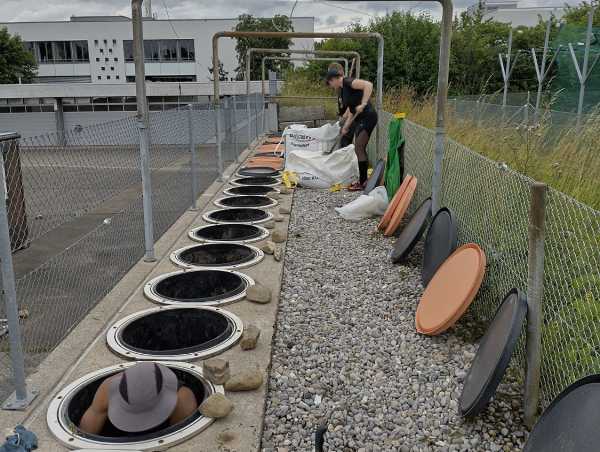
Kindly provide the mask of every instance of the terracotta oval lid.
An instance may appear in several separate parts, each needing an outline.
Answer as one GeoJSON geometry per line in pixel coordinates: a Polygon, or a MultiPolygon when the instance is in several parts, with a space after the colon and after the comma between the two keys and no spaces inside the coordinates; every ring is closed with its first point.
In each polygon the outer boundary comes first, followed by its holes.
{"type": "Polygon", "coordinates": [[[384,175],[385,171],[385,162],[380,159],[376,164],[370,177],[367,182],[363,191],[363,194],[367,195],[373,190],[380,185],[384,175]]]}
{"type": "Polygon", "coordinates": [[[384,230],[389,223],[397,206],[401,199],[405,190],[413,177],[414,176],[407,175],[398,189],[396,193],[389,204],[387,209],[378,226],[378,230],[384,230]]]}
{"type": "Polygon", "coordinates": [[[283,142],[283,139],[279,137],[270,137],[265,140],[264,144],[278,144],[283,142]]]}
{"type": "Polygon", "coordinates": [[[461,246],[442,264],[433,277],[422,295],[416,314],[416,328],[418,332],[428,335],[437,335],[444,332],[456,323],[466,311],[478,292],[485,274],[486,258],[485,254],[479,246],[471,243],[461,246]]]}
{"type": "Polygon", "coordinates": [[[281,144],[264,144],[257,147],[258,152],[259,151],[278,151],[280,152],[285,149],[285,146],[281,144]]]}
{"type": "Polygon", "coordinates": [[[401,199],[398,204],[392,215],[392,217],[385,231],[384,235],[389,237],[393,235],[396,231],[400,225],[408,209],[411,202],[417,186],[417,178],[413,177],[406,188],[401,199]]]}
{"type": "Polygon", "coordinates": [[[255,152],[254,155],[256,157],[274,157],[283,158],[284,153],[269,151],[257,151],[259,152],[255,152]]]}

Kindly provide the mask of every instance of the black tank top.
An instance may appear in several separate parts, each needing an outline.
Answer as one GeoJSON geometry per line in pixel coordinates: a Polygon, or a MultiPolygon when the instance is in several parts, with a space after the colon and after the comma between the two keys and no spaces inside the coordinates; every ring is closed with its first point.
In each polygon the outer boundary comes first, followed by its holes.
{"type": "MultiPolygon", "coordinates": [[[[352,82],[356,79],[348,77],[343,78],[343,83],[341,95],[342,102],[344,109],[349,108],[352,114],[355,114],[357,105],[358,106],[362,103],[363,91],[359,89],[352,88],[352,82]]],[[[368,112],[372,110],[372,106],[369,100],[363,112],[368,112]]]]}

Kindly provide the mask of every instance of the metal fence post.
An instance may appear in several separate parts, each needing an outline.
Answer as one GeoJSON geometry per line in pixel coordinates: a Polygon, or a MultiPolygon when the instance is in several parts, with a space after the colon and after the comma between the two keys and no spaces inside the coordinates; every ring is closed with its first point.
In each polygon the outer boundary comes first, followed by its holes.
{"type": "Polygon", "coordinates": [[[239,131],[237,119],[237,98],[235,94],[232,96],[233,102],[232,118],[233,126],[233,131],[234,148],[238,163],[240,161],[241,151],[238,141],[238,131],[239,131]]]}
{"type": "Polygon", "coordinates": [[[544,284],[544,260],[545,220],[546,198],[547,188],[546,184],[536,182],[532,185],[531,190],[529,228],[528,267],[528,285],[527,300],[528,306],[526,344],[526,377],[524,397],[524,417],[526,425],[532,427],[535,422],[538,410],[540,389],[541,358],[541,336],[543,312],[542,307],[544,284]]]}
{"type": "Polygon", "coordinates": [[[144,262],[152,262],[156,261],[154,253],[154,235],[153,214],[152,197],[151,178],[149,156],[150,140],[148,128],[143,119],[139,119],[137,122],[139,132],[140,142],[141,172],[142,179],[144,227],[145,241],[145,253],[144,262]]]}
{"type": "Polygon", "coordinates": [[[191,210],[193,211],[197,210],[197,201],[198,195],[197,190],[198,186],[197,179],[197,169],[196,152],[194,142],[193,119],[193,105],[189,103],[188,108],[188,123],[189,143],[190,149],[191,181],[191,196],[192,194],[191,210]]]}
{"type": "Polygon", "coordinates": [[[4,157],[4,146],[8,143],[15,142],[20,137],[15,133],[10,140],[0,144],[0,260],[5,307],[8,322],[9,348],[14,380],[15,392],[1,407],[6,410],[24,410],[37,395],[36,391],[27,390],[25,373],[24,358],[17,303],[16,287],[12,257],[11,240],[8,219],[8,208],[7,203],[8,191],[6,183],[6,173],[4,157]]]}
{"type": "Polygon", "coordinates": [[[221,127],[222,129],[221,120],[221,109],[220,102],[216,102],[214,106],[215,106],[215,117],[216,127],[215,129],[216,133],[215,135],[216,139],[217,151],[217,155],[218,179],[219,181],[223,181],[223,172],[224,174],[223,165],[222,147],[221,138],[221,127]]]}

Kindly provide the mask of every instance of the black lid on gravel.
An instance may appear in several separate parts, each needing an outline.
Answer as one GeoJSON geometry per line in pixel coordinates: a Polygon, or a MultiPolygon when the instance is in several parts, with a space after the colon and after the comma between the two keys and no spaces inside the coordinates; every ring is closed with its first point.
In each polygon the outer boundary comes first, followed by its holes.
{"type": "Polygon", "coordinates": [[[578,452],[597,452],[600,447],[600,431],[598,424],[600,417],[600,374],[588,376],[574,383],[557,396],[539,419],[532,431],[524,448],[524,452],[557,452],[561,451],[578,452]]]}
{"type": "Polygon", "coordinates": [[[457,227],[454,214],[450,209],[443,207],[437,211],[431,223],[425,240],[423,261],[421,274],[423,286],[426,287],[444,261],[454,252],[457,246],[458,237],[457,227]]]}
{"type": "Polygon", "coordinates": [[[270,167],[243,167],[238,170],[238,174],[242,176],[261,176],[272,177],[279,176],[280,172],[270,167]]]}
{"type": "Polygon", "coordinates": [[[431,208],[432,202],[431,198],[426,198],[415,212],[398,237],[397,241],[394,244],[391,256],[392,262],[395,264],[403,262],[410,254],[421,238],[426,229],[431,216],[431,208]]]}
{"type": "Polygon", "coordinates": [[[495,393],[497,388],[505,373],[519,338],[525,319],[527,311],[527,303],[524,294],[517,289],[512,289],[505,297],[498,309],[489,327],[480,342],[479,348],[464,382],[463,389],[459,402],[460,415],[467,417],[475,416],[483,410],[495,393]]]}
{"type": "Polygon", "coordinates": [[[367,195],[374,189],[379,186],[384,174],[385,170],[385,162],[380,159],[376,164],[374,168],[371,176],[366,183],[363,193],[367,195]]]}

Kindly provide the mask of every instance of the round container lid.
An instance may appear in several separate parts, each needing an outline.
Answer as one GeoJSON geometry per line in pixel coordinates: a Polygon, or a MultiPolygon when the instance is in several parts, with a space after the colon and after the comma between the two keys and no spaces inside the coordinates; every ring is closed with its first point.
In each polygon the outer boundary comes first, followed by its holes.
{"type": "Polygon", "coordinates": [[[533,429],[524,448],[524,452],[557,452],[561,451],[584,452],[597,452],[600,444],[600,430],[597,425],[600,417],[600,374],[588,376],[576,382],[563,391],[550,405],[542,415],[533,429]]]}
{"type": "Polygon", "coordinates": [[[387,209],[378,226],[378,230],[385,230],[389,223],[391,219],[396,208],[401,200],[406,189],[413,177],[414,176],[407,175],[400,186],[389,204],[387,209]]]}
{"type": "Polygon", "coordinates": [[[402,197],[392,215],[392,217],[384,233],[385,236],[392,236],[396,232],[402,221],[408,209],[411,202],[417,186],[417,178],[413,176],[405,190],[402,197]]]}
{"type": "Polygon", "coordinates": [[[270,137],[265,140],[264,144],[276,144],[283,143],[283,138],[279,137],[270,137]]]}
{"type": "Polygon", "coordinates": [[[259,151],[281,151],[285,149],[285,146],[282,144],[264,144],[257,147],[258,152],[259,151]]]}
{"type": "Polygon", "coordinates": [[[418,208],[413,215],[408,223],[402,231],[394,245],[391,257],[393,263],[396,264],[405,260],[410,254],[415,246],[421,238],[427,227],[431,212],[431,207],[432,203],[431,198],[427,198],[418,208]]]}
{"type": "Polygon", "coordinates": [[[370,193],[373,190],[380,185],[385,171],[385,162],[380,159],[375,166],[371,175],[365,186],[363,193],[366,195],[370,193]]]}
{"type": "Polygon", "coordinates": [[[450,209],[446,208],[442,208],[434,215],[425,240],[423,262],[421,275],[423,286],[426,287],[437,270],[447,258],[456,249],[458,238],[457,228],[454,215],[450,209]]]}
{"type": "Polygon", "coordinates": [[[456,323],[465,312],[475,297],[481,285],[485,272],[486,260],[485,253],[477,244],[466,244],[455,251],[442,265],[436,273],[422,295],[416,314],[416,328],[419,333],[430,335],[437,335],[444,332],[456,323]]]}
{"type": "Polygon", "coordinates": [[[273,168],[266,166],[262,167],[258,166],[256,167],[243,167],[238,170],[238,174],[242,176],[262,176],[273,177],[279,175],[279,171],[273,170],[273,168]]]}
{"type": "Polygon", "coordinates": [[[517,289],[512,289],[506,296],[497,311],[489,327],[480,342],[478,350],[464,383],[463,389],[459,402],[459,408],[462,415],[468,417],[475,416],[481,412],[493,396],[506,371],[520,335],[527,311],[527,302],[522,292],[517,289]]]}

